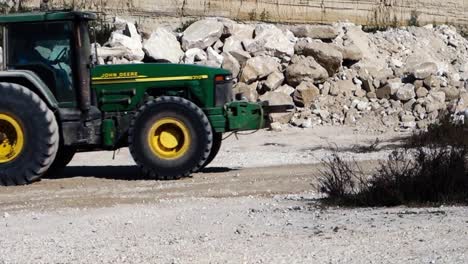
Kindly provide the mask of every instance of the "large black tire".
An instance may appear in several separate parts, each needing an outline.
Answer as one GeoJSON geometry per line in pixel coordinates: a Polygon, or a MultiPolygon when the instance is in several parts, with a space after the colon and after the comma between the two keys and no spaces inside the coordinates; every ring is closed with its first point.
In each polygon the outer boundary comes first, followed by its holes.
{"type": "Polygon", "coordinates": [[[14,159],[8,161],[9,154],[3,156],[3,160],[0,164],[0,185],[7,186],[28,184],[38,180],[48,170],[55,158],[59,143],[59,131],[56,119],[53,113],[38,95],[25,87],[17,84],[7,83],[0,83],[0,114],[7,118],[11,118],[20,128],[20,133],[11,133],[12,122],[3,120],[0,126],[0,137],[2,137],[3,146],[19,146],[19,138],[23,138],[21,150],[15,151],[14,159]],[[11,135],[18,136],[13,139],[8,139],[11,135]]]}
{"type": "Polygon", "coordinates": [[[213,135],[213,142],[211,150],[208,158],[200,169],[201,170],[202,170],[210,164],[216,157],[222,145],[223,135],[222,133],[218,133],[214,132],[213,135]]]}
{"type": "Polygon", "coordinates": [[[76,153],[76,149],[72,147],[69,147],[61,145],[58,150],[55,159],[46,173],[46,177],[51,179],[61,175],[66,166],[71,162],[73,158],[76,153]]]}
{"type": "Polygon", "coordinates": [[[129,133],[129,139],[130,151],[135,161],[139,166],[147,177],[160,180],[172,180],[187,176],[201,168],[208,158],[213,144],[213,134],[211,125],[208,119],[204,113],[198,106],[187,100],[179,97],[167,96],[163,96],[148,102],[139,109],[131,123],[131,127],[129,133]],[[165,135],[174,140],[170,141],[164,140],[165,135]],[[174,145],[167,144],[168,142],[174,145]]]}

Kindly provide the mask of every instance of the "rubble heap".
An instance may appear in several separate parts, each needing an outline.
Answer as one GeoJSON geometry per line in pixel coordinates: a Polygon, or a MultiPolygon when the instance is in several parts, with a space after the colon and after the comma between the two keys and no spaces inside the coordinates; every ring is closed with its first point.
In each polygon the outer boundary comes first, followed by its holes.
{"type": "Polygon", "coordinates": [[[420,128],[424,129],[444,111],[459,112],[468,107],[468,42],[451,25],[397,28],[373,33],[365,33],[360,26],[347,23],[328,25],[297,25],[245,24],[222,18],[208,18],[193,23],[180,34],[163,27],[156,28],[153,32],[140,34],[134,24],[118,19],[115,23],[117,29],[104,46],[97,49],[100,63],[126,63],[146,61],[161,61],[204,65],[229,69],[237,79],[234,92],[248,101],[267,100],[275,104],[290,104],[296,107],[296,112],[272,115],[273,127],[278,128],[284,123],[305,128],[320,125],[350,125],[378,131],[420,128]]]}

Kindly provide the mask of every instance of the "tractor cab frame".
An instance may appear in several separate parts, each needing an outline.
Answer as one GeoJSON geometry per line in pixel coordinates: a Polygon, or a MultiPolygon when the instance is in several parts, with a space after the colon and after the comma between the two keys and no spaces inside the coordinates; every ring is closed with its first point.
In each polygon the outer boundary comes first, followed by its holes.
{"type": "Polygon", "coordinates": [[[101,124],[101,113],[98,108],[95,95],[91,90],[90,72],[93,65],[91,54],[91,47],[89,27],[89,22],[96,19],[96,14],[83,12],[47,12],[38,13],[11,15],[0,18],[0,24],[3,29],[3,65],[4,71],[0,73],[2,80],[18,83],[29,88],[39,95],[57,114],[61,128],[61,139],[63,145],[85,145],[91,147],[100,143],[99,131],[101,124]]]}

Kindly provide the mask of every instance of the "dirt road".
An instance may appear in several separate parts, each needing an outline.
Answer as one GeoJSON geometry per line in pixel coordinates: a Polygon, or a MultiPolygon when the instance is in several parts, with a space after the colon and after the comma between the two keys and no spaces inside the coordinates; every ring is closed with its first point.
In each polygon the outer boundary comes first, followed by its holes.
{"type": "Polygon", "coordinates": [[[436,208],[389,208],[359,209],[321,208],[315,200],[319,197],[314,186],[320,169],[319,161],[331,153],[330,146],[336,143],[345,157],[356,159],[364,169],[371,170],[379,160],[385,157],[402,135],[393,134],[379,135],[358,133],[350,128],[322,128],[308,130],[288,129],[282,133],[262,132],[237,140],[233,137],[226,140],[218,159],[203,172],[179,181],[156,182],[141,179],[127,150],[121,150],[112,161],[113,153],[86,153],[78,155],[62,176],[57,179],[46,179],[31,186],[0,188],[0,263],[466,263],[468,259],[468,209],[464,207],[436,208]],[[378,137],[382,142],[376,149],[367,147],[378,137]]]}

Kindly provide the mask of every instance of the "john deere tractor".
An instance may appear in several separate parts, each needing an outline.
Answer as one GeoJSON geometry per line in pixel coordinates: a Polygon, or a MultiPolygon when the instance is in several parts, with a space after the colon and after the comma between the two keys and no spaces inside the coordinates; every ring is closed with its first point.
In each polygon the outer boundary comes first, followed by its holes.
{"type": "Polygon", "coordinates": [[[3,29],[3,69],[0,73],[0,185],[21,185],[33,182],[66,166],[76,152],[112,150],[128,146],[134,159],[145,175],[153,179],[177,179],[198,171],[209,164],[219,152],[223,132],[253,130],[264,127],[266,112],[272,110],[262,104],[232,100],[232,75],[228,70],[192,65],[163,64],[97,65],[91,55],[90,32],[88,24],[96,18],[96,14],[84,12],[45,12],[16,14],[0,17],[0,24],[3,29]]]}

